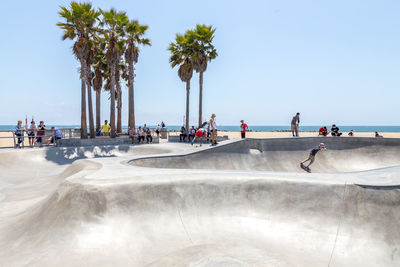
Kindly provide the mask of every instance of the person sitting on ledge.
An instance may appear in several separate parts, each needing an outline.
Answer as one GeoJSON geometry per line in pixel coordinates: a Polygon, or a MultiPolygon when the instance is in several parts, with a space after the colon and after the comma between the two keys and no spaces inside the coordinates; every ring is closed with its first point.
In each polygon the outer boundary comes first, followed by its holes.
{"type": "Polygon", "coordinates": [[[151,128],[147,128],[146,133],[145,131],[146,135],[146,140],[148,144],[151,143],[152,143],[153,139],[151,133],[152,133],[150,129],[151,128]]]}
{"type": "Polygon", "coordinates": [[[137,134],[138,134],[138,142],[139,144],[142,140],[144,143],[145,135],[145,134],[143,130],[142,131],[142,127],[139,127],[137,134]]]}
{"type": "Polygon", "coordinates": [[[320,137],[322,135],[323,136],[327,136],[328,135],[328,131],[326,126],[322,126],[324,127],[320,127],[319,132],[320,137]]]}
{"type": "Polygon", "coordinates": [[[132,140],[132,144],[134,144],[136,142],[137,136],[138,136],[136,131],[135,128],[129,128],[129,132],[128,130],[129,136],[132,140]]]}
{"type": "Polygon", "coordinates": [[[353,129],[351,129],[348,134],[348,136],[352,137],[353,135],[354,137],[354,133],[353,129]]]}
{"type": "Polygon", "coordinates": [[[375,132],[375,137],[378,138],[382,138],[384,137],[377,132],[375,132]]]}
{"type": "Polygon", "coordinates": [[[185,127],[182,126],[181,129],[180,133],[181,132],[179,137],[179,141],[181,142],[183,141],[184,143],[187,136],[187,129],[186,131],[185,127]]]}
{"type": "Polygon", "coordinates": [[[334,136],[340,136],[343,134],[339,132],[339,128],[334,124],[333,123],[331,130],[331,135],[334,136]]]}
{"type": "Polygon", "coordinates": [[[53,126],[52,128],[51,126],[51,129],[53,132],[52,136],[47,140],[47,145],[49,145],[55,142],[55,140],[63,139],[62,138],[62,134],[61,130],[60,130],[53,126]]]}

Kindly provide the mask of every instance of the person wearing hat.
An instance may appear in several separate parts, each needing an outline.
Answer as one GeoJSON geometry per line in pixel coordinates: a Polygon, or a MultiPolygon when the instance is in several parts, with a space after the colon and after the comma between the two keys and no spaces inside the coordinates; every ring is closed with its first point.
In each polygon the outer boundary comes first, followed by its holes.
{"type": "Polygon", "coordinates": [[[239,121],[241,122],[240,129],[241,127],[241,138],[244,139],[245,139],[246,130],[247,132],[248,130],[248,125],[246,123],[245,124],[243,120],[239,121]]]}
{"type": "Polygon", "coordinates": [[[324,143],[320,143],[319,146],[314,147],[310,152],[309,157],[305,160],[300,163],[301,166],[303,166],[308,169],[310,165],[314,162],[316,154],[321,150],[326,150],[325,144],[324,143]],[[303,164],[308,161],[310,161],[308,165],[306,166],[303,165],[303,164]]]}

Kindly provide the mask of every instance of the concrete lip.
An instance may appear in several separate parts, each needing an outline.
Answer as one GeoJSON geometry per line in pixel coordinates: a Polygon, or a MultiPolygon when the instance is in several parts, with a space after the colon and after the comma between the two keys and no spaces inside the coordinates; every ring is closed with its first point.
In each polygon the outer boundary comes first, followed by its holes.
{"type": "Polygon", "coordinates": [[[0,260],[11,266],[252,266],[400,266],[400,231],[398,224],[400,217],[400,193],[398,189],[400,182],[400,165],[396,153],[400,140],[344,139],[325,138],[323,142],[335,153],[351,153],[353,159],[364,154],[382,160],[378,163],[359,161],[363,166],[357,169],[349,163],[348,172],[336,173],[335,168],[343,162],[329,162],[330,155],[318,158],[313,170],[322,172],[310,174],[299,172],[290,165],[279,164],[279,169],[268,168],[253,170],[251,163],[270,164],[273,158],[282,163],[282,158],[298,161],[306,157],[309,149],[320,142],[320,138],[253,139],[244,141],[224,141],[215,148],[165,143],[154,145],[109,147],[58,148],[36,151],[0,151],[0,193],[4,197],[0,202],[0,260]],[[166,159],[175,168],[166,168],[166,159]],[[218,158],[228,162],[222,166],[218,158]],[[323,172],[326,167],[331,172],[323,172]],[[230,161],[238,160],[240,164],[230,161]]]}

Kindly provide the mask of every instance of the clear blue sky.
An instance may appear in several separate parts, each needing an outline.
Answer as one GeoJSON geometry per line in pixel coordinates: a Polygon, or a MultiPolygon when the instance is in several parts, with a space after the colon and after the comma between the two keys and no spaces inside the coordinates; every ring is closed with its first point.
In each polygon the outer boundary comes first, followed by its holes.
{"type": "MultiPolygon", "coordinates": [[[[303,125],[335,124],[344,125],[400,125],[399,101],[400,97],[400,1],[342,0],[331,1],[285,0],[234,1],[222,0],[187,1],[183,0],[113,1],[95,1],[92,5],[106,9],[112,7],[126,11],[129,17],[149,26],[148,36],[153,43],[152,47],[142,49],[136,69],[135,98],[137,123],[155,124],[163,120],[168,124],[181,124],[185,110],[185,84],[178,78],[176,69],[171,69],[168,62],[169,56],[167,48],[177,33],[193,27],[198,23],[216,26],[215,44],[220,56],[210,63],[204,78],[204,117],[208,118],[211,113],[216,113],[218,123],[222,125],[235,125],[243,118],[250,125],[286,125],[296,111],[301,112],[303,125]]],[[[14,124],[16,120],[34,115],[36,120],[44,120],[48,124],[80,124],[80,83],[77,71],[78,63],[71,53],[72,41],[61,41],[62,31],[55,26],[60,19],[57,13],[60,5],[68,5],[70,1],[43,0],[39,1],[23,0],[3,0],[0,19],[1,83],[0,124],[14,124]]],[[[191,123],[197,123],[198,103],[198,73],[192,77],[190,117],[191,123]]],[[[108,96],[105,92],[102,96],[102,120],[109,116],[108,96]]],[[[123,125],[127,125],[127,90],[124,89],[123,125]]]]}

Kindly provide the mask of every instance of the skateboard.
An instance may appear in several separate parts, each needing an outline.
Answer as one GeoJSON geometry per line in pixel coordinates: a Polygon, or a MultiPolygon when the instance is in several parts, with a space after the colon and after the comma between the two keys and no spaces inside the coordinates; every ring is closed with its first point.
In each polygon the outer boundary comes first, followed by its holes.
{"type": "Polygon", "coordinates": [[[301,162],[300,166],[301,168],[309,173],[311,173],[311,169],[307,167],[305,167],[301,162]]]}

